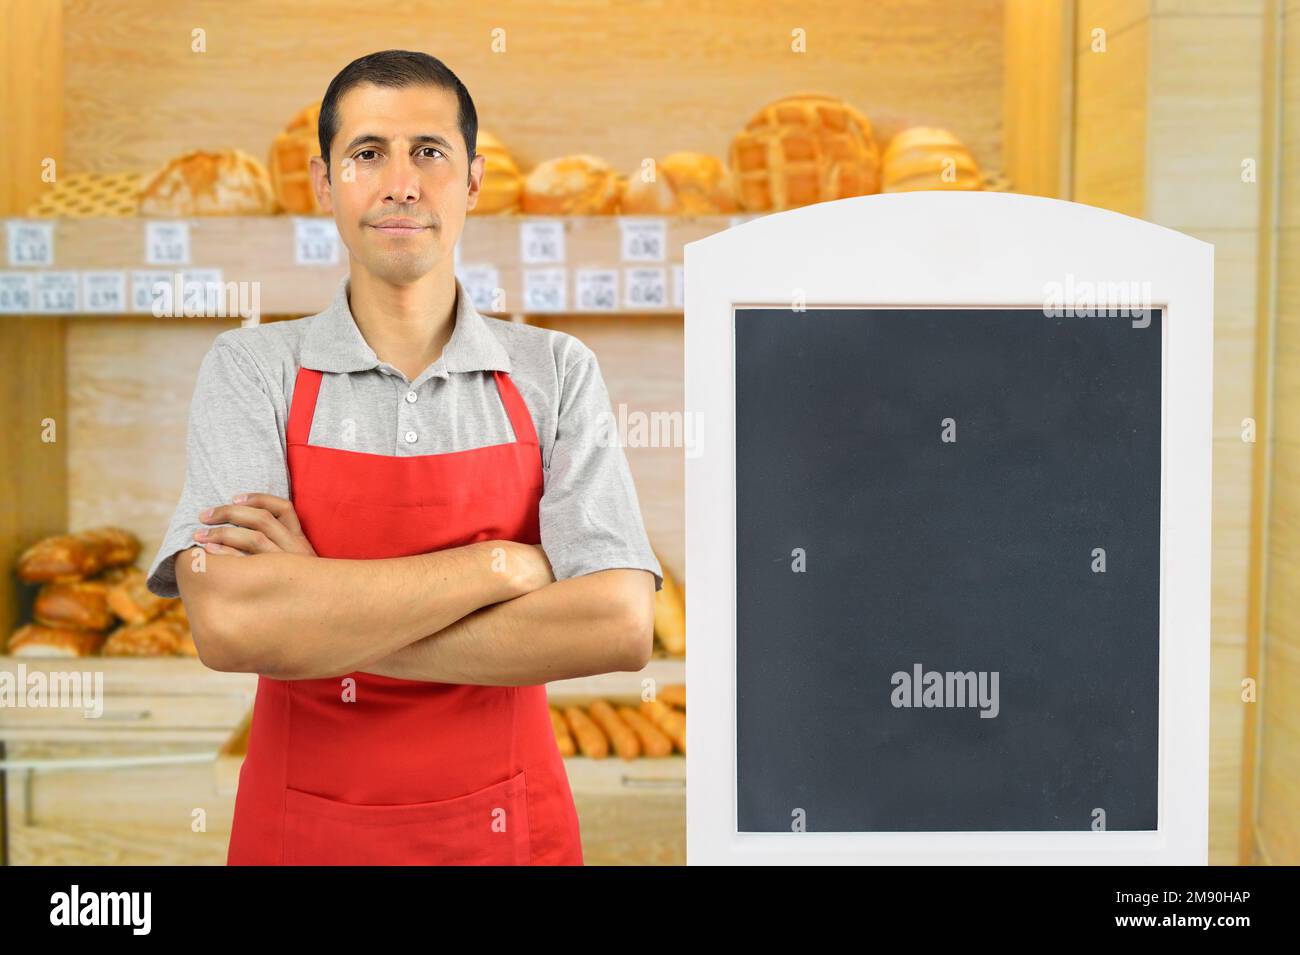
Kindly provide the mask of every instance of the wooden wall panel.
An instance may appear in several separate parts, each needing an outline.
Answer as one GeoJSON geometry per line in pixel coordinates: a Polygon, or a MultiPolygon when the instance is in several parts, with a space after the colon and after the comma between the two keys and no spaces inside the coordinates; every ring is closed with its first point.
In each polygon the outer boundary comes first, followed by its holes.
{"type": "Polygon", "coordinates": [[[794,4],[772,0],[727,0],[702,7],[677,0],[623,4],[607,0],[565,0],[543,4],[512,0],[486,7],[397,0],[375,7],[342,0],[319,0],[308,7],[286,0],[220,5],[186,0],[159,5],[148,0],[65,0],[68,157],[81,169],[147,171],[180,151],[237,146],[263,158],[275,133],[301,106],[320,97],[336,72],[358,55],[392,47],[419,49],[441,58],[461,77],[474,98],[481,125],[501,137],[525,167],[561,153],[592,152],[629,171],[644,157],[691,149],[724,155],[733,134],[768,100],[802,89],[822,89],[853,101],[888,137],[905,124],[924,123],[950,127],[969,144],[979,164],[995,169],[1001,166],[1002,0],[882,0],[849,8],[829,0],[794,4]],[[206,53],[190,51],[194,29],[205,30],[206,53]],[[804,30],[806,53],[791,52],[793,30],[804,30]],[[493,30],[504,30],[505,52],[492,52],[493,30]]]}

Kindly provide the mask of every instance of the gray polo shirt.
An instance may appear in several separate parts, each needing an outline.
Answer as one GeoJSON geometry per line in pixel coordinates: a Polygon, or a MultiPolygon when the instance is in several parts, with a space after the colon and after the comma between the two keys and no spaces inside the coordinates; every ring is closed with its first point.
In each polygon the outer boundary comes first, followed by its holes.
{"type": "Polygon", "coordinates": [[[186,482],[165,536],[149,571],[147,587],[158,596],[178,596],[171,555],[196,545],[192,533],[204,527],[198,513],[248,491],[291,498],[285,441],[286,425],[299,366],[324,371],[309,438],[312,445],[386,455],[411,456],[458,451],[516,440],[491,370],[507,371],[532,415],[541,448],[545,485],[539,508],[541,544],[558,580],[612,568],[640,568],[654,573],[656,590],[662,589],[662,570],[647,538],[625,452],[616,439],[610,400],[594,353],[572,334],[481,316],[457,278],[456,320],[443,354],[414,380],[379,358],[360,333],[348,304],[348,277],[344,275],[328,308],[306,318],[226,330],[217,336],[201,364],[189,411],[186,482]]]}

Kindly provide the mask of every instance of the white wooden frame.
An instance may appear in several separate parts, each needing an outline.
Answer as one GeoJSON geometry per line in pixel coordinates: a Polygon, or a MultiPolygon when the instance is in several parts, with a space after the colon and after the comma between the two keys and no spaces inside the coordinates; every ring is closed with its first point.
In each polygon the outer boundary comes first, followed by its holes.
{"type": "Polygon", "coordinates": [[[914,863],[1071,864],[1206,864],[1208,847],[1211,464],[1212,455],[1213,245],[1148,222],[1083,204],[1015,194],[976,192],[919,192],[858,197],[768,215],[685,246],[685,406],[704,426],[700,453],[686,456],[686,539],[688,654],[687,852],[689,864],[914,863]],[[1150,282],[1150,304],[1164,309],[1162,391],[1159,778],[1158,829],[1154,832],[1024,832],[738,833],[736,822],[735,671],[735,427],[734,322],[736,306],[791,307],[799,288],[811,307],[1042,307],[1048,282],[1064,283],[1068,273],[1076,282],[1150,282]]]}

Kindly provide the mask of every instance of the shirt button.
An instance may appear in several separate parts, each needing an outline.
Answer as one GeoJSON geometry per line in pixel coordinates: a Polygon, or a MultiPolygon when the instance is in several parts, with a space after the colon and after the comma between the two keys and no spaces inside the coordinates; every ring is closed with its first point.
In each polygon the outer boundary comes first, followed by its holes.
{"type": "Polygon", "coordinates": [[[408,403],[412,403],[416,402],[417,398],[417,393],[413,391],[409,391],[405,396],[408,403]]]}
{"type": "Polygon", "coordinates": [[[408,431],[405,435],[405,439],[408,443],[412,443],[416,442],[417,438],[416,432],[412,431],[408,431]]]}

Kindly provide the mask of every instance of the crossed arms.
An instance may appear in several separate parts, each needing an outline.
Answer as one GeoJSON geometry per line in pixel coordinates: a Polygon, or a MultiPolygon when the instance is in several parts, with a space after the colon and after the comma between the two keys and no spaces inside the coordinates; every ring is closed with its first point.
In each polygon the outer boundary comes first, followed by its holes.
{"type": "Polygon", "coordinates": [[[208,539],[174,555],[176,577],[202,663],[216,670],[259,673],[283,680],[324,678],[359,671],[404,679],[492,685],[529,685],[617,670],[641,670],[650,656],[653,630],[654,577],[645,569],[611,569],[557,581],[541,547],[504,540],[485,541],[420,555],[372,560],[330,559],[317,556],[303,534],[289,500],[252,493],[245,504],[217,506],[203,521],[234,526],[210,528],[208,539]]]}

